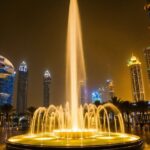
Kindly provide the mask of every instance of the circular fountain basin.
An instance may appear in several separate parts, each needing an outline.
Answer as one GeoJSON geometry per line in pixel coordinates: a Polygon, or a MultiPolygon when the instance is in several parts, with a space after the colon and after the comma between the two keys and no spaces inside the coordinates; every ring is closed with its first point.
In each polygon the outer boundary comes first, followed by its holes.
{"type": "Polygon", "coordinates": [[[92,138],[96,136],[97,134],[97,130],[95,129],[64,129],[60,130],[55,130],[53,131],[53,135],[58,138],[67,139],[79,139],[92,138]]]}
{"type": "Polygon", "coordinates": [[[67,149],[65,148],[74,149],[91,149],[110,150],[142,150],[143,148],[143,141],[137,136],[128,134],[116,133],[111,133],[99,132],[95,135],[89,132],[86,132],[82,133],[78,131],[78,132],[72,134],[74,134],[71,138],[71,131],[67,131],[66,133],[62,131],[58,132],[54,132],[50,134],[49,133],[33,134],[35,135],[28,134],[16,136],[9,138],[7,144],[7,149],[15,150],[20,149],[47,149],[67,149]],[[81,134],[86,135],[84,136],[79,138],[78,135],[81,134]],[[69,137],[68,138],[66,137],[67,133],[69,133],[69,137]]]}

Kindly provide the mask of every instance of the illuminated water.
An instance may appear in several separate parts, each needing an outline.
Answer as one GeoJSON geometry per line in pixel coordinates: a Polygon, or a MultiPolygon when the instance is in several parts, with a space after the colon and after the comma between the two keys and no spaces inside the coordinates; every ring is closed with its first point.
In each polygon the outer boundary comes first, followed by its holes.
{"type": "Polygon", "coordinates": [[[86,104],[78,108],[79,119],[78,124],[78,129],[72,128],[71,117],[71,113],[70,109],[68,102],[63,110],[62,106],[57,107],[53,105],[50,105],[49,108],[41,107],[36,110],[34,114],[30,132],[28,134],[22,135],[17,136],[9,138],[8,142],[12,144],[23,145],[49,147],[78,147],[89,146],[100,145],[98,146],[117,144],[126,144],[139,141],[140,139],[138,136],[126,134],[124,132],[124,126],[122,116],[120,112],[113,104],[109,103],[97,107],[93,104],[86,104]]]}
{"type": "Polygon", "coordinates": [[[9,138],[8,142],[16,144],[44,146],[62,146],[66,147],[80,146],[87,146],[112,144],[129,143],[134,141],[138,141],[140,138],[133,135],[129,135],[124,133],[124,125],[122,116],[119,110],[115,106],[110,103],[105,104],[98,107],[92,104],[88,104],[80,105],[81,89],[81,83],[86,85],[86,77],[83,50],[80,21],[79,12],[77,2],[77,0],[70,0],[68,23],[67,46],[66,74],[66,107],[50,105],[48,108],[42,107],[38,108],[35,112],[32,120],[30,132],[27,134],[9,138]]]}
{"type": "Polygon", "coordinates": [[[78,113],[78,128],[76,129],[72,127],[71,119],[71,115],[72,111],[71,112],[69,108],[70,108],[68,102],[63,110],[62,106],[57,107],[53,105],[50,105],[49,108],[41,107],[36,110],[34,114],[33,119],[31,126],[31,134],[47,133],[51,133],[56,134],[59,136],[59,131],[61,136],[59,137],[65,136],[69,138],[76,137],[74,136],[81,137],[82,139],[82,135],[84,138],[84,132],[86,132],[86,136],[93,136],[97,131],[104,132],[117,132],[124,133],[124,125],[122,116],[120,112],[113,104],[109,103],[97,107],[93,104],[85,104],[84,106],[80,106],[77,111],[76,114],[78,113]],[[111,124],[115,125],[113,130],[111,130],[111,124]],[[114,114],[111,116],[110,112],[114,114]],[[72,130],[72,134],[70,133],[72,130]],[[61,134],[63,131],[63,135],[61,134]],[[64,134],[66,133],[67,135],[64,134]]]}
{"type": "Polygon", "coordinates": [[[80,101],[80,87],[82,82],[86,84],[86,76],[84,60],[83,51],[82,38],[80,20],[79,11],[77,3],[77,0],[71,0],[70,3],[68,20],[68,24],[67,43],[67,51],[66,70],[66,100],[70,102],[71,108],[71,124],[72,128],[76,129],[79,128],[79,123],[78,125],[79,117],[78,119],[79,114],[77,114],[80,101]]]}
{"type": "Polygon", "coordinates": [[[14,137],[9,139],[9,142],[18,144],[31,145],[38,146],[42,145],[44,148],[44,146],[55,147],[73,147],[86,146],[90,147],[97,145],[110,145],[115,144],[128,143],[139,140],[140,138],[137,136],[132,135],[132,136],[127,134],[113,133],[108,136],[108,133],[102,133],[102,134],[97,132],[97,134],[92,138],[84,138],[84,140],[80,139],[70,139],[66,140],[65,138],[61,138],[61,139],[57,137],[52,136],[48,134],[40,135],[41,134],[31,135],[22,135],[14,137]]]}

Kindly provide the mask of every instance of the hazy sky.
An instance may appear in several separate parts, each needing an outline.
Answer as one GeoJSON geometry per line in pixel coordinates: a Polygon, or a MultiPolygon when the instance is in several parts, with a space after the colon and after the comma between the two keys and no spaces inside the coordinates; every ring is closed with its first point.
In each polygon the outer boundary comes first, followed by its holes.
{"type": "MultiPolygon", "coordinates": [[[[0,54],[8,58],[14,65],[17,69],[22,60],[26,60],[28,64],[29,68],[28,104],[38,106],[42,104],[43,95],[42,84],[42,75],[45,69],[50,69],[52,77],[51,92],[51,103],[57,104],[64,103],[65,73],[65,55],[67,24],[69,1],[67,0],[8,0],[0,1],[0,54]]],[[[146,93],[146,99],[150,99],[150,86],[148,82],[143,54],[143,49],[148,46],[150,46],[150,31],[148,27],[150,20],[146,15],[143,8],[144,6],[144,0],[79,0],[79,5],[81,17],[83,37],[83,41],[87,74],[87,80],[89,91],[96,89],[104,84],[106,79],[110,78],[114,80],[115,86],[115,91],[117,96],[123,99],[132,99],[131,92],[131,87],[128,67],[127,66],[127,62],[133,52],[142,62],[143,73],[146,93]]],[[[16,99],[16,95],[15,93],[14,99],[16,99]]]]}

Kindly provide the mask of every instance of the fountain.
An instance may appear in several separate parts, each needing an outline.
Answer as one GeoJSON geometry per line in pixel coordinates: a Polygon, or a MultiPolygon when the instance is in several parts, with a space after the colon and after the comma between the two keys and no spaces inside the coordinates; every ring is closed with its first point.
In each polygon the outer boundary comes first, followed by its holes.
{"type": "Polygon", "coordinates": [[[81,32],[79,11],[78,9],[77,0],[70,0],[70,6],[69,11],[67,43],[66,80],[66,102],[67,100],[65,107],[51,105],[47,108],[43,107],[38,108],[35,112],[32,120],[30,130],[28,134],[21,135],[12,137],[8,139],[7,145],[7,149],[63,149],[67,148],[72,149],[112,149],[110,150],[130,149],[134,150],[142,149],[143,142],[138,136],[126,134],[124,127],[123,119],[121,114],[117,107],[110,103],[103,104],[97,107],[93,104],[88,104],[86,103],[83,105],[80,104],[81,90],[81,83],[84,83],[86,86],[86,77],[84,59],[83,53],[82,36],[81,32]]]}

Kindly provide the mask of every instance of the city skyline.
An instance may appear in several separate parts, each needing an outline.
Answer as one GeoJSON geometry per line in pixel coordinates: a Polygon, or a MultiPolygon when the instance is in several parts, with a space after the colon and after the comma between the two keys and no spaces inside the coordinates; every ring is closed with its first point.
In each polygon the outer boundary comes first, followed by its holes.
{"type": "MultiPolygon", "coordinates": [[[[116,2],[93,0],[91,4],[90,0],[83,0],[78,2],[81,14],[83,37],[83,41],[87,74],[87,84],[89,88],[89,92],[98,87],[108,79],[113,79],[115,86],[115,93],[119,98],[131,100],[132,96],[130,80],[130,76],[128,70],[127,63],[132,53],[139,58],[142,64],[146,94],[146,99],[150,99],[148,92],[150,88],[148,84],[148,80],[147,75],[144,58],[144,48],[149,46],[150,33],[148,29],[149,20],[144,11],[144,1],[136,0],[121,2],[118,0],[114,0],[116,2]]],[[[42,105],[42,70],[50,69],[53,75],[53,83],[51,87],[51,97],[52,103],[56,104],[65,103],[64,98],[65,93],[64,89],[65,83],[65,76],[66,30],[68,6],[68,0],[61,1],[47,0],[41,6],[40,1],[33,1],[32,2],[28,1],[24,1],[20,4],[17,0],[12,5],[12,2],[0,2],[1,13],[2,23],[0,27],[1,34],[0,39],[0,46],[1,54],[13,62],[15,69],[22,60],[28,61],[30,73],[29,80],[29,90],[28,99],[29,105],[34,105],[36,101],[37,106],[42,105]],[[57,12],[55,16],[53,12],[57,12]]],[[[14,98],[16,99],[16,93],[14,98]]]]}

